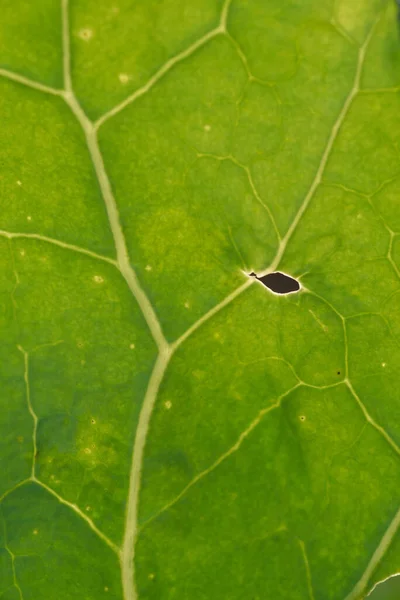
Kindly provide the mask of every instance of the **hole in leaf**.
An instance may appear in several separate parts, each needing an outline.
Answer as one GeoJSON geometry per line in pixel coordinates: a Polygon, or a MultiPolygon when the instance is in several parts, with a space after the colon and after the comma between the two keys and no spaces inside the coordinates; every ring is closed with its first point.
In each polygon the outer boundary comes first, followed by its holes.
{"type": "Polygon", "coordinates": [[[300,289],[300,285],[297,280],[283,273],[279,272],[270,273],[259,278],[253,271],[250,276],[255,277],[259,281],[265,286],[273,292],[279,294],[286,294],[296,292],[300,289]]]}
{"type": "Polygon", "coordinates": [[[371,594],[367,596],[366,600],[398,600],[400,597],[400,575],[393,575],[384,581],[380,583],[378,583],[371,593],[371,594]]]}

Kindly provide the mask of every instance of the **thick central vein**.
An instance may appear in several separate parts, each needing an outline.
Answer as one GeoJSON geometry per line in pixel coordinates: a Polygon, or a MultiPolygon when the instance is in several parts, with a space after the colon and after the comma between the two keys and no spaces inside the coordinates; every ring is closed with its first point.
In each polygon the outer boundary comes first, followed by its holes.
{"type": "Polygon", "coordinates": [[[83,129],[92,161],[105,204],[110,226],[113,236],[117,254],[117,262],[119,270],[125,279],[143,314],[152,335],[160,352],[168,345],[153,307],[142,288],[130,263],[125,238],[120,221],[117,206],[105,168],[98,142],[96,129],[86,116],[72,92],[66,92],[64,96],[66,101],[77,118],[83,129]]]}

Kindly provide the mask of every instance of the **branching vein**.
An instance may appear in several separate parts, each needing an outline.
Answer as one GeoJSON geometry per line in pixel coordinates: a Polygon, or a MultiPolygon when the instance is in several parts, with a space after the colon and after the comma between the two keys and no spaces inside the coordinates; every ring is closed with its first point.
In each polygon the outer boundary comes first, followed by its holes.
{"type": "Polygon", "coordinates": [[[306,546],[303,540],[299,539],[298,540],[298,541],[302,555],[305,568],[306,572],[307,583],[309,595],[309,599],[311,600],[315,600],[313,589],[311,571],[309,562],[307,552],[306,546]]]}
{"type": "MultiPolygon", "coordinates": [[[[0,235],[10,238],[17,237],[33,238],[89,255],[117,266],[125,279],[144,316],[159,352],[144,399],[136,433],[130,475],[123,546],[121,550],[108,538],[78,506],[65,500],[52,489],[36,478],[34,461],[30,479],[42,487],[86,521],[89,526],[120,558],[124,595],[124,600],[137,600],[134,573],[134,556],[138,527],[138,502],[144,450],[152,412],[161,383],[173,352],[195,331],[253,284],[253,280],[248,280],[202,317],[170,346],[167,342],[153,307],[142,288],[130,263],[126,242],[111,185],[106,172],[97,137],[97,131],[100,126],[150,90],[170,70],[218,35],[226,33],[228,13],[232,0],[225,0],[219,25],[176,56],[170,59],[149,79],[147,83],[105,114],[95,123],[91,122],[82,109],[73,91],[71,76],[71,58],[68,13],[68,0],[61,0],[62,10],[63,61],[64,73],[64,90],[58,90],[34,81],[5,69],[0,69],[1,76],[34,89],[64,98],[82,127],[104,201],[117,252],[116,261],[79,247],[37,234],[23,234],[0,231],[0,235]]],[[[288,243],[307,209],[320,183],[335,141],[344,120],[358,91],[365,54],[373,32],[373,28],[359,52],[355,78],[351,89],[333,126],[315,176],[303,201],[285,235],[280,241],[275,257],[265,273],[275,270],[283,257],[288,243]]],[[[281,396],[275,404],[263,410],[240,436],[234,445],[207,469],[195,477],[178,496],[163,508],[162,513],[178,501],[193,485],[212,471],[241,446],[244,440],[259,423],[265,414],[278,407],[283,398],[303,383],[299,383],[281,396]]],[[[373,556],[361,580],[347,600],[354,600],[358,591],[364,588],[373,570],[383,555],[398,529],[400,518],[399,510],[373,556]]],[[[362,409],[367,420],[381,433],[396,452],[400,455],[400,450],[384,429],[371,418],[346,376],[346,384],[362,409]]],[[[28,408],[34,422],[33,444],[35,460],[37,418],[30,401],[28,354],[19,346],[25,360],[25,377],[28,408]]],[[[253,188],[251,177],[248,171],[249,181],[253,188]]],[[[255,196],[260,200],[254,188],[255,196]]]]}
{"type": "Polygon", "coordinates": [[[167,61],[143,86],[139,88],[122,102],[100,117],[95,124],[95,128],[99,128],[108,120],[120,112],[139,98],[145,94],[176,65],[192,55],[209,41],[218,35],[224,32],[224,27],[221,24],[209,32],[186,49],[167,61]]]}
{"type": "Polygon", "coordinates": [[[72,92],[67,92],[64,97],[81,125],[85,135],[89,151],[103,197],[106,208],[110,226],[113,236],[117,254],[117,264],[140,308],[155,341],[160,351],[166,347],[167,343],[154,309],[142,288],[130,263],[125,237],[121,225],[117,206],[109,179],[107,175],[98,143],[96,130],[84,113],[75,96],[72,92]]]}
{"type": "Polygon", "coordinates": [[[91,251],[87,249],[52,238],[38,234],[30,233],[8,232],[9,231],[0,230],[0,236],[10,239],[22,238],[23,239],[33,239],[52,244],[59,246],[59,247],[87,255],[98,260],[110,263],[114,266],[118,266],[117,261],[108,257],[91,251]]]}
{"type": "Polygon", "coordinates": [[[359,397],[353,387],[352,384],[348,378],[346,378],[345,383],[362,411],[366,419],[384,438],[396,453],[400,457],[400,448],[382,426],[380,425],[372,418],[364,404],[359,397]]]}
{"type": "Polygon", "coordinates": [[[24,374],[25,388],[26,398],[28,409],[33,421],[32,446],[32,459],[31,478],[35,477],[35,464],[37,453],[37,432],[38,418],[33,408],[31,401],[31,396],[29,378],[29,355],[19,344],[18,349],[23,355],[24,361],[24,374]]]}
{"type": "Polygon", "coordinates": [[[224,453],[209,467],[194,477],[182,490],[178,495],[169,502],[157,513],[145,522],[141,528],[145,527],[162,514],[168,510],[180,500],[188,491],[192,487],[202,479],[213,471],[229,457],[239,449],[245,440],[250,434],[260,423],[265,415],[281,406],[282,400],[291,394],[294,390],[303,385],[301,382],[299,382],[279,397],[276,402],[268,407],[261,410],[260,411],[257,416],[243,432],[239,436],[235,444],[224,453]]]}
{"type": "Polygon", "coordinates": [[[38,479],[34,476],[30,479],[39,485],[56,498],[61,503],[67,506],[71,509],[83,519],[96,534],[97,536],[105,542],[107,546],[111,548],[113,552],[120,556],[120,550],[117,545],[100,530],[94,523],[77,505],[66,500],[61,496],[54,490],[38,479]]]}
{"type": "MultiPolygon", "coordinates": [[[[308,191],[303,201],[286,233],[280,242],[275,256],[270,265],[260,275],[275,271],[278,267],[286,250],[289,241],[297,228],[315,193],[322,180],[323,175],[336,138],[353,101],[359,90],[359,86],[366,53],[374,31],[379,19],[377,19],[359,52],[355,76],[352,87],[333,126],[316,173],[308,191]]],[[[239,287],[219,304],[208,312],[189,328],[175,343],[176,346],[180,345],[186,339],[201,325],[243,292],[249,286],[255,282],[252,280],[239,287]]]]}
{"type": "Polygon", "coordinates": [[[366,53],[375,28],[380,18],[378,18],[370,31],[364,43],[359,50],[356,71],[354,81],[351,89],[333,126],[326,146],[321,158],[316,174],[306,195],[301,205],[280,244],[274,260],[266,272],[273,271],[277,268],[282,258],[288,244],[311,201],[314,196],[316,191],[322,180],[323,175],[335,141],[352,104],[355,97],[359,91],[361,76],[366,53]]]}
{"type": "Polygon", "coordinates": [[[30,79],[26,77],[12,71],[0,67],[0,76],[11,80],[26,86],[48,94],[59,96],[63,96],[63,90],[59,90],[30,79]]]}
{"type": "Polygon", "coordinates": [[[135,565],[134,561],[136,540],[138,531],[138,506],[144,450],[151,417],[160,385],[172,354],[170,350],[166,351],[160,353],[157,360],[151,376],[141,411],[137,428],[133,452],[133,458],[131,468],[126,517],[126,524],[123,544],[121,561],[122,567],[122,578],[125,600],[133,600],[137,598],[135,583],[135,565]]]}
{"type": "Polygon", "coordinates": [[[376,568],[383,558],[399,529],[400,523],[400,508],[399,508],[383,536],[378,546],[372,556],[363,574],[351,592],[346,596],[345,600],[359,600],[364,597],[369,582],[372,575],[376,568]]]}

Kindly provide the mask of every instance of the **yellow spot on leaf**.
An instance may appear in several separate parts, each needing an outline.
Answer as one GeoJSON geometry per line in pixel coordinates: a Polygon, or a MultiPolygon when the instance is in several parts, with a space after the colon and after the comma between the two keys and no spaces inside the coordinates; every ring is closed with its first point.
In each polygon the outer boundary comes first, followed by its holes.
{"type": "Polygon", "coordinates": [[[92,30],[88,28],[84,28],[80,30],[78,34],[81,39],[85,41],[89,41],[93,36],[94,35],[93,30],[92,30]]]}

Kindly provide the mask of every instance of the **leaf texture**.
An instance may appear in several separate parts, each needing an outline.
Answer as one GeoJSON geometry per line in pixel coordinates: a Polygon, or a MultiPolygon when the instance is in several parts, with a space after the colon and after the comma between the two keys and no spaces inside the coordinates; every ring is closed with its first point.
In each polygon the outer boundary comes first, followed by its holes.
{"type": "Polygon", "coordinates": [[[362,600],[377,582],[400,570],[400,409],[398,387],[400,360],[400,210],[400,46],[395,3],[379,0],[288,0],[136,0],[37,0],[31,3],[4,3],[0,25],[0,202],[1,461],[0,594],[1,600],[242,600],[362,600]],[[277,296],[256,280],[278,270],[301,282],[297,293],[277,296]]]}

